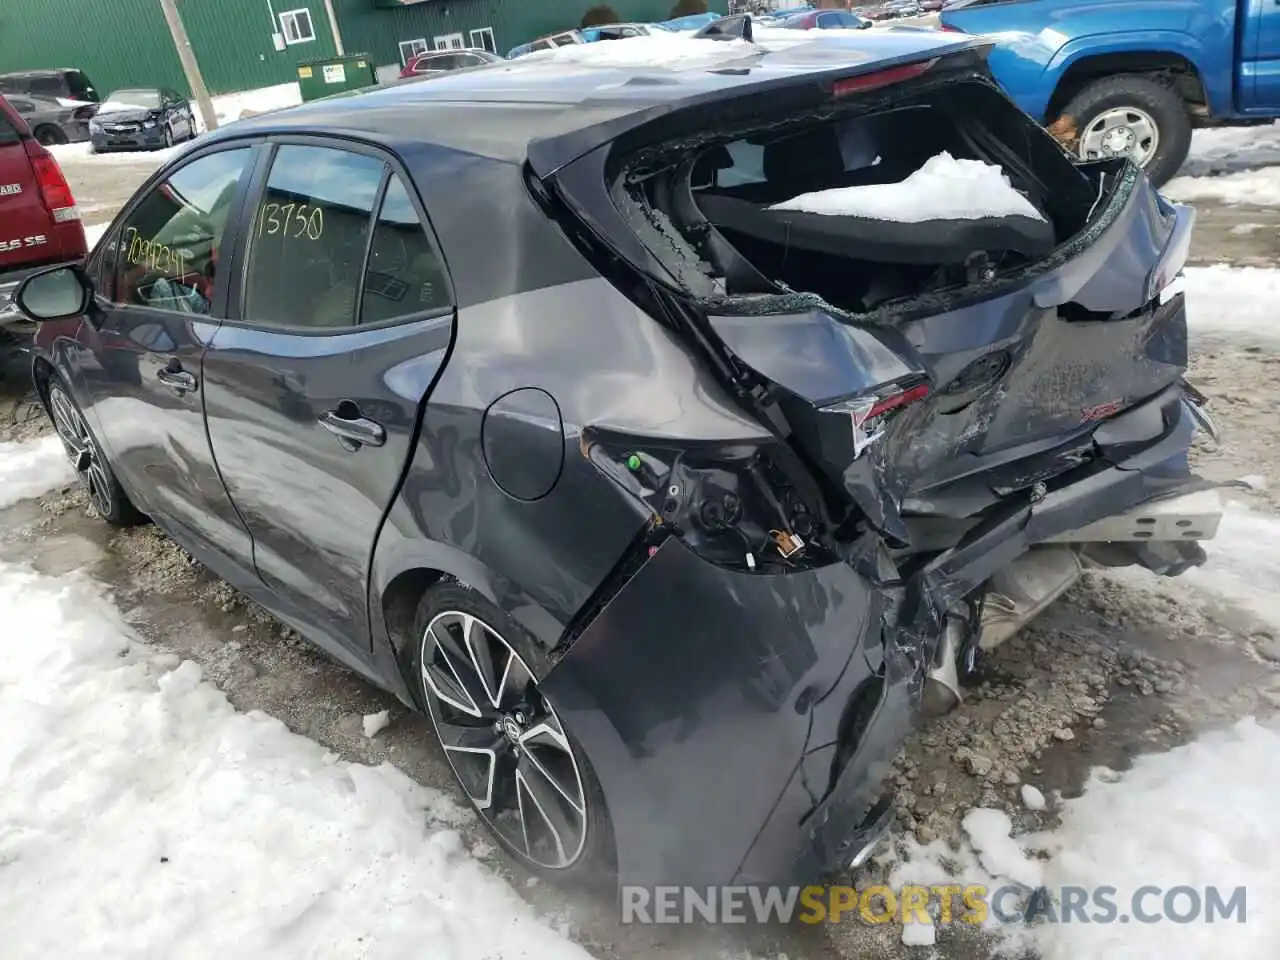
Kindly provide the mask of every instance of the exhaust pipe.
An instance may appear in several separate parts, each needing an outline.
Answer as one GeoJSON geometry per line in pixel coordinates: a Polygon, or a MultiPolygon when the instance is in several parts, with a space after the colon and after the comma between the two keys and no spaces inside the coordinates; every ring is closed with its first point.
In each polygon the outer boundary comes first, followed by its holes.
{"type": "Polygon", "coordinates": [[[958,660],[968,639],[968,628],[965,619],[953,613],[949,613],[931,666],[927,672],[922,698],[922,709],[928,716],[937,717],[949,712],[959,706],[963,700],[959,679],[958,660]]]}

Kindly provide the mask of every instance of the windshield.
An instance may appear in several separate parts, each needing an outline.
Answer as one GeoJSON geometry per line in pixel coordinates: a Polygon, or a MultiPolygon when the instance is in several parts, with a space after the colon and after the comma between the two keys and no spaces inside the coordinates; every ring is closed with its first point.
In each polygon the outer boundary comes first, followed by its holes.
{"type": "Polygon", "coordinates": [[[158,90],[122,90],[113,92],[101,106],[98,113],[103,113],[136,110],[155,110],[161,106],[161,98],[158,90]]]}

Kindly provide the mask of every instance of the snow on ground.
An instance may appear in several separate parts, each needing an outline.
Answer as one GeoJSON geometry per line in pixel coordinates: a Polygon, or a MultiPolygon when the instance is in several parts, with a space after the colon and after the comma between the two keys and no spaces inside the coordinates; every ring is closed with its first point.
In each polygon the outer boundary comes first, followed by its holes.
{"type": "Polygon", "coordinates": [[[1013,188],[1000,167],[980,161],[955,158],[946,151],[931,158],[921,168],[899,183],[844,187],[803,194],[773,206],[768,209],[838,216],[855,216],[889,221],[913,223],[938,219],[973,219],[1013,215],[1043,219],[1033,205],[1013,188]]]}
{"type": "MultiPolygon", "coordinates": [[[[9,507],[21,500],[38,497],[75,480],[74,472],[66,456],[61,442],[56,435],[49,435],[36,440],[24,442],[0,442],[0,509],[9,507]]],[[[0,836],[4,835],[0,825],[0,836]]]]}
{"type": "Polygon", "coordinates": [[[1215,265],[1206,267],[1188,267],[1185,271],[1185,288],[1189,328],[1193,336],[1245,335],[1280,340],[1280,311],[1276,306],[1280,301],[1280,270],[1272,268],[1240,267],[1215,265]]]}
{"type": "Polygon", "coordinates": [[[184,148],[185,144],[154,150],[139,150],[117,151],[95,154],[91,151],[91,143],[85,142],[52,145],[47,147],[62,165],[69,163],[88,163],[147,164],[158,166],[184,148]]]}
{"type": "Polygon", "coordinates": [[[109,222],[92,226],[85,226],[86,243],[91,251],[111,224],[109,222]]]}
{"type": "Polygon", "coordinates": [[[1280,164],[1280,121],[1265,125],[1203,129],[1194,133],[1188,159],[1179,173],[1185,177],[1199,177],[1214,173],[1223,173],[1255,167],[1280,164]]]}
{"type": "Polygon", "coordinates": [[[1163,194],[1173,200],[1187,202],[1211,200],[1229,204],[1252,204],[1260,206],[1280,206],[1280,166],[1246,170],[1215,176],[1211,175],[1196,177],[1180,176],[1168,182],[1162,190],[1163,194]]]}
{"type": "Polygon", "coordinates": [[[539,60],[567,64],[611,68],[633,68],[640,67],[695,70],[712,68],[721,64],[760,55],[757,46],[742,40],[720,41],[693,37],[677,33],[660,33],[604,42],[570,45],[535,52],[521,57],[521,61],[539,60]]]}
{"type": "MultiPolygon", "coordinates": [[[[48,957],[179,958],[223,956],[269,958],[431,957],[435,960],[586,960],[587,954],[540,921],[515,893],[467,852],[456,829],[464,815],[444,796],[414,783],[393,768],[346,763],[262,713],[237,714],[220,691],[201,680],[200,668],[138,642],[98,586],[78,574],[54,579],[0,563],[0,614],[7,625],[0,643],[0,886],[0,936],[5,960],[43,960],[48,957]]],[[[0,454],[4,491],[19,475],[45,474],[35,463],[17,466],[11,449],[0,454]]]]}
{"type": "Polygon", "coordinates": [[[1206,563],[1185,573],[1182,579],[1195,588],[1236,603],[1280,629],[1280,518],[1232,505],[1225,511],[1216,537],[1203,545],[1209,558],[1206,563]]]}
{"type": "MultiPolygon", "coordinates": [[[[1280,849],[1280,821],[1274,815],[1274,798],[1280,790],[1280,733],[1247,717],[1229,729],[1208,733],[1195,742],[1163,754],[1140,756],[1123,775],[1102,768],[1093,772],[1082,796],[1060,804],[1061,826],[1050,832],[1010,838],[1011,821],[1001,810],[974,809],[965,817],[965,848],[955,852],[939,840],[925,847],[908,841],[908,857],[894,868],[890,883],[934,883],[984,884],[991,890],[1013,882],[1043,886],[1055,897],[1063,888],[1113,887],[1114,921],[1000,925],[992,915],[986,927],[1004,934],[1013,950],[1032,948],[1041,960],[1077,960],[1082,957],[1123,957],[1127,960],[1196,960],[1216,956],[1248,960],[1274,957],[1273,941],[1280,936],[1280,913],[1271,908],[1280,894],[1280,875],[1273,866],[1280,849]],[[1197,889],[1204,907],[1207,887],[1216,886],[1226,904],[1237,887],[1246,887],[1246,922],[1220,918],[1208,924],[1203,915],[1190,922],[1136,922],[1134,895],[1144,886],[1159,887],[1161,894],[1144,896],[1136,905],[1148,915],[1164,910],[1164,893],[1182,885],[1197,889]]],[[[1172,903],[1173,912],[1187,911],[1190,897],[1182,893],[1172,903]]],[[[1104,912],[1092,899],[1085,906],[1086,915],[1095,918],[1104,912]]],[[[904,932],[904,941],[921,942],[920,931],[904,932]]],[[[1007,912],[1016,906],[1011,897],[1001,906],[1007,912]]]]}
{"type": "Polygon", "coordinates": [[[1194,134],[1190,156],[1177,177],[1166,184],[1162,192],[1171,199],[1188,202],[1210,200],[1233,204],[1244,203],[1267,206],[1280,206],[1280,122],[1262,126],[1200,130],[1194,134]]]}

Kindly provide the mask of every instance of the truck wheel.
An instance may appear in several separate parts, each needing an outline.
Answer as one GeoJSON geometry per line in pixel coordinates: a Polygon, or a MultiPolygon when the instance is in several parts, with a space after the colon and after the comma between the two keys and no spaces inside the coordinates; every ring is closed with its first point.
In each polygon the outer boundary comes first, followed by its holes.
{"type": "Polygon", "coordinates": [[[1122,75],[1097,81],[1084,88],[1065,107],[1063,114],[1074,119],[1078,136],[1077,152],[1081,159],[1094,160],[1130,154],[1145,168],[1148,178],[1158,187],[1170,179],[1182,165],[1189,152],[1192,131],[1190,117],[1182,100],[1176,92],[1144,76],[1122,75]]]}

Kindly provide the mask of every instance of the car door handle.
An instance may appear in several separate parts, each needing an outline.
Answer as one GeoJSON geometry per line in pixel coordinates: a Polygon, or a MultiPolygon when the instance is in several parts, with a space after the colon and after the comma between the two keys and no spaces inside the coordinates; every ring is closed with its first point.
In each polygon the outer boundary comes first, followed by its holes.
{"type": "Polygon", "coordinates": [[[195,390],[197,386],[197,380],[193,375],[183,370],[180,366],[172,364],[156,373],[159,381],[177,392],[182,393],[195,390]]]}
{"type": "Polygon", "coordinates": [[[357,406],[345,401],[336,408],[326,413],[319,421],[320,425],[338,438],[345,448],[353,452],[363,446],[383,446],[386,440],[386,432],[383,426],[377,422],[361,415],[357,406]]]}

